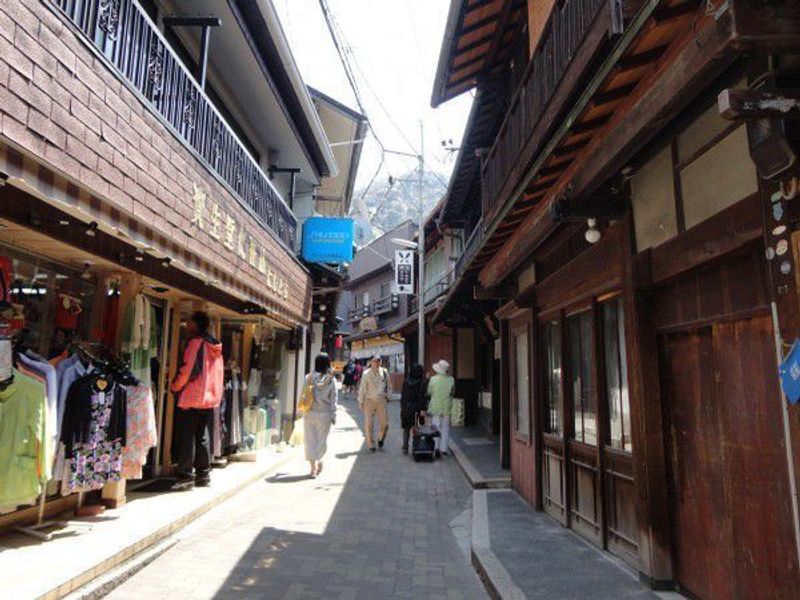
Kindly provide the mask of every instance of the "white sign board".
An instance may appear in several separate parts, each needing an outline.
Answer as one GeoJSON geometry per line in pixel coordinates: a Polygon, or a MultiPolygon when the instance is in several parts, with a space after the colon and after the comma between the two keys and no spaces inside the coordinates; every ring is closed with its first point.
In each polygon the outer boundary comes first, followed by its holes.
{"type": "Polygon", "coordinates": [[[414,293],[414,256],[415,252],[412,250],[395,250],[395,284],[397,293],[403,295],[410,295],[414,293]]]}

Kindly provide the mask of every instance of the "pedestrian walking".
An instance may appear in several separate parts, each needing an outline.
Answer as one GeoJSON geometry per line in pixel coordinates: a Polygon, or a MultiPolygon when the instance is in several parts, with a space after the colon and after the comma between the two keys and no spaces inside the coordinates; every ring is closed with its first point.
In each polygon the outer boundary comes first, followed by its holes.
{"type": "Polygon", "coordinates": [[[354,389],[356,383],[355,378],[356,373],[355,362],[352,358],[347,364],[343,370],[344,378],[344,390],[347,395],[351,395],[354,389]]]}
{"type": "Polygon", "coordinates": [[[211,454],[210,443],[214,409],[220,405],[224,390],[224,366],[222,354],[222,344],[209,333],[210,319],[206,313],[199,311],[192,315],[185,326],[189,338],[183,356],[183,362],[171,386],[171,391],[177,395],[176,423],[178,450],[178,487],[185,487],[193,485],[202,487],[210,485],[210,466],[211,454]]]}
{"type": "Polygon", "coordinates": [[[367,445],[371,452],[375,452],[376,448],[373,439],[373,424],[376,416],[379,424],[379,432],[378,447],[383,448],[388,429],[387,412],[387,403],[391,393],[388,373],[386,369],[381,366],[381,356],[374,356],[370,362],[370,367],[362,374],[358,392],[358,402],[364,414],[365,422],[365,434],[367,445]]]}
{"type": "Polygon", "coordinates": [[[421,364],[415,364],[411,368],[408,376],[404,382],[401,394],[401,409],[400,414],[403,433],[402,453],[408,455],[410,434],[417,420],[418,415],[424,417],[426,413],[428,402],[427,389],[428,383],[425,377],[424,368],[421,364]]]}
{"type": "Polygon", "coordinates": [[[442,359],[433,365],[433,369],[436,374],[430,379],[427,389],[430,400],[427,413],[432,417],[432,424],[440,431],[440,436],[436,440],[436,457],[449,454],[449,440],[450,416],[453,402],[454,380],[449,374],[450,365],[447,361],[442,359]]]}
{"type": "Polygon", "coordinates": [[[310,469],[310,477],[315,478],[322,472],[324,456],[327,450],[327,441],[331,427],[335,422],[338,392],[329,356],[324,352],[315,357],[314,370],[306,376],[306,386],[310,386],[313,399],[310,407],[303,416],[304,426],[304,442],[305,456],[309,463],[310,469]]]}

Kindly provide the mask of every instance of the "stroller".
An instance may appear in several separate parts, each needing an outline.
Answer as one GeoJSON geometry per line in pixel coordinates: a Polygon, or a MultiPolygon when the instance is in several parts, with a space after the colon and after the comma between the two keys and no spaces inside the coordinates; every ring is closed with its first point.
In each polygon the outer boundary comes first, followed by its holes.
{"type": "Polygon", "coordinates": [[[412,459],[416,462],[424,461],[433,462],[435,451],[435,438],[440,437],[440,432],[432,425],[425,425],[424,418],[417,414],[415,421],[415,425],[412,431],[412,436],[411,451],[412,459]]]}

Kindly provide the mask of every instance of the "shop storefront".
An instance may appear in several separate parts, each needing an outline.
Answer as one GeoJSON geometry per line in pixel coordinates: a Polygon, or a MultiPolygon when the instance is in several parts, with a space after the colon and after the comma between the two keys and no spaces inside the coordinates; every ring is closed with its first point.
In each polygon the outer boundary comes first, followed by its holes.
{"type": "MultiPolygon", "coordinates": [[[[125,218],[110,207],[7,147],[0,146],[0,171],[10,175],[0,192],[0,360],[15,370],[5,370],[0,400],[7,399],[32,380],[24,406],[34,410],[23,418],[34,432],[27,462],[0,460],[0,481],[0,531],[14,529],[46,541],[59,527],[48,518],[74,508],[79,516],[125,505],[126,493],[135,490],[158,492],[169,490],[181,425],[176,416],[176,399],[168,388],[182,361],[187,336],[182,325],[194,311],[203,310],[212,318],[211,333],[222,341],[225,366],[225,395],[215,412],[211,438],[214,466],[223,467],[229,460],[256,460],[259,451],[280,443],[291,424],[297,379],[305,368],[296,362],[302,353],[289,351],[294,332],[304,324],[305,270],[296,262],[290,275],[273,257],[290,254],[265,233],[244,235],[247,219],[232,203],[225,208],[236,244],[246,247],[239,256],[222,235],[209,237],[209,223],[219,206],[197,206],[198,223],[188,230],[191,241],[214,245],[218,253],[213,262],[162,237],[135,218],[125,218]],[[103,452],[84,450],[81,445],[88,438],[101,444],[103,452]],[[88,372],[92,388],[78,388],[88,372]]],[[[19,415],[7,415],[13,404],[0,401],[5,427],[0,426],[0,445],[18,458],[19,415]]]]}
{"type": "Polygon", "coordinates": [[[374,337],[351,342],[350,359],[361,361],[365,366],[373,356],[381,356],[383,365],[389,372],[392,389],[398,394],[402,388],[405,372],[405,349],[402,338],[386,335],[379,335],[374,337]]]}

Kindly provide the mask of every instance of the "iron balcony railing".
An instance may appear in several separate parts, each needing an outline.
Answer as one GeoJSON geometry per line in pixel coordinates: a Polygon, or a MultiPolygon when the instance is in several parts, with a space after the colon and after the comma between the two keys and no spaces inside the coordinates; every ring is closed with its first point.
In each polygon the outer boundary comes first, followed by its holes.
{"type": "Polygon", "coordinates": [[[371,307],[372,315],[378,315],[390,313],[398,309],[399,307],[399,295],[395,294],[391,294],[373,302],[371,307]]]}
{"type": "Polygon", "coordinates": [[[349,322],[355,322],[360,320],[365,317],[370,316],[370,307],[366,305],[351,308],[348,312],[348,318],[349,322]]]}
{"type": "Polygon", "coordinates": [[[491,215],[506,200],[501,197],[504,186],[518,160],[527,141],[532,133],[572,60],[598,14],[609,7],[609,0],[566,0],[555,4],[549,25],[536,50],[513,100],[493,146],[484,162],[482,185],[483,215],[491,215]]]}
{"type": "Polygon", "coordinates": [[[180,137],[235,193],[243,205],[267,228],[271,230],[293,250],[295,245],[297,222],[291,211],[260,167],[204,92],[136,0],[50,0],[88,39],[169,124],[180,137]]]}

